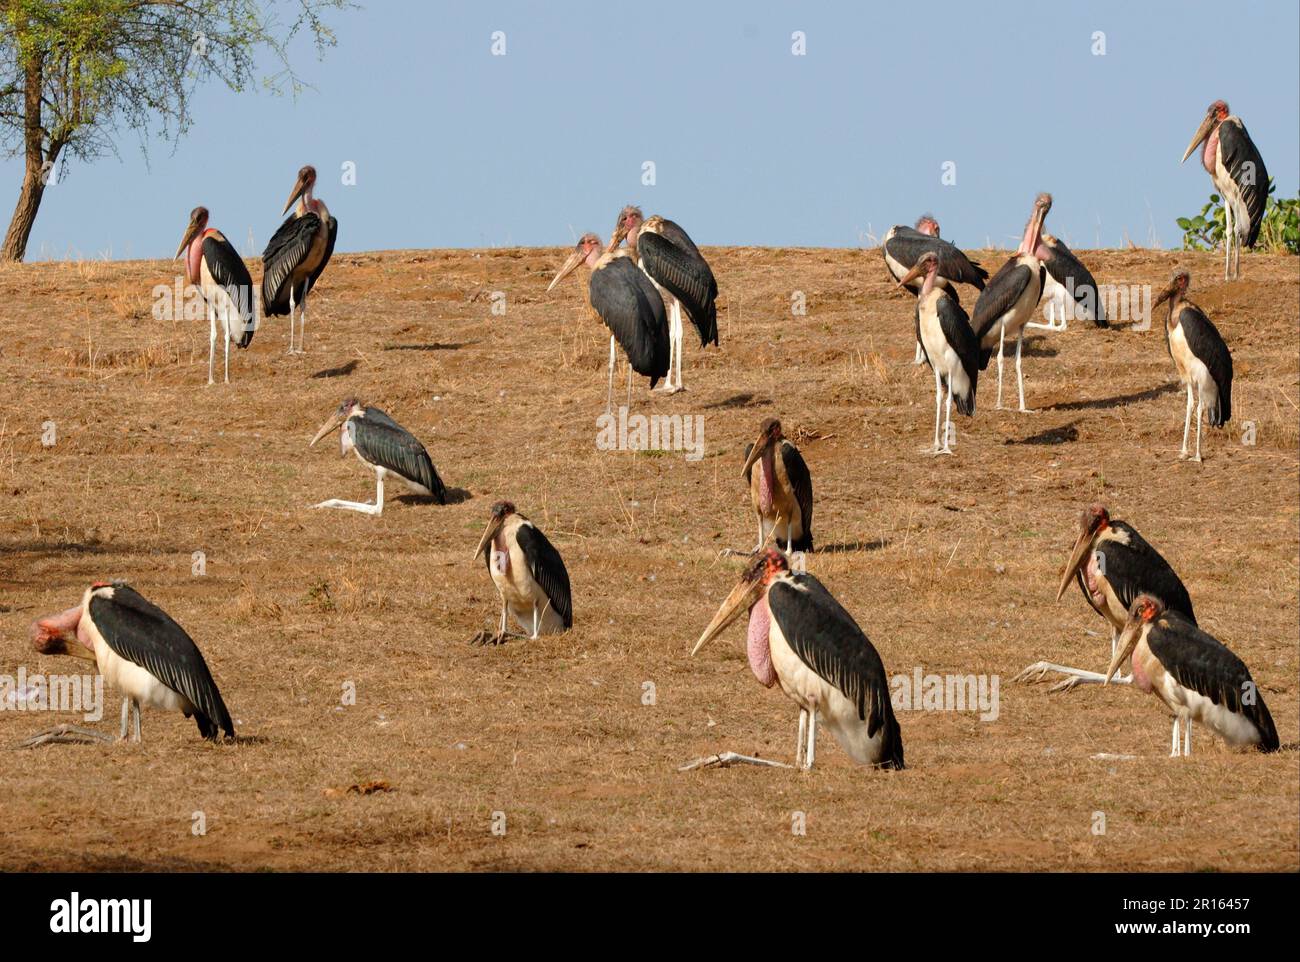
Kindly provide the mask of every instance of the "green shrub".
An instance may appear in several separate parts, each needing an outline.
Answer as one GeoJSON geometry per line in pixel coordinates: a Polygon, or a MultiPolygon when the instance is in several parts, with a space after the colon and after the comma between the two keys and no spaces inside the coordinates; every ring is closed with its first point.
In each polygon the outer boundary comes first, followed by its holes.
{"type": "MultiPolygon", "coordinates": [[[[1266,208],[1255,250],[1270,253],[1300,254],[1300,198],[1279,200],[1275,195],[1276,183],[1270,178],[1266,208]]],[[[1189,218],[1177,218],[1177,224],[1183,231],[1183,250],[1211,251],[1222,247],[1227,218],[1220,196],[1216,193],[1210,195],[1209,201],[1196,216],[1189,218]]]]}

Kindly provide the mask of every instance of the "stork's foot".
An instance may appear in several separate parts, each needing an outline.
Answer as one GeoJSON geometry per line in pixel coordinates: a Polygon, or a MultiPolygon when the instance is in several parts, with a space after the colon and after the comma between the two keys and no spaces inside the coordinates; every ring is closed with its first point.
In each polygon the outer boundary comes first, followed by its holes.
{"type": "Polygon", "coordinates": [[[508,631],[504,632],[493,632],[486,630],[482,630],[470,638],[468,643],[472,646],[495,646],[504,644],[512,638],[521,639],[527,639],[527,635],[521,633],[508,631]]]}
{"type": "Polygon", "coordinates": [[[663,393],[670,395],[686,391],[683,385],[677,384],[670,384],[666,383],[655,389],[663,393]]]}
{"type": "Polygon", "coordinates": [[[18,748],[34,748],[47,744],[92,744],[98,742],[112,743],[118,740],[114,737],[101,732],[65,724],[34,735],[19,743],[18,748]]]}
{"type": "Polygon", "coordinates": [[[697,758],[679,767],[677,771],[682,772],[705,768],[720,767],[728,767],[739,764],[749,764],[766,767],[784,768],[789,769],[795,767],[785,763],[727,751],[721,753],[697,758]]]}
{"type": "Polygon", "coordinates": [[[330,499],[310,506],[314,509],[332,508],[336,509],[351,510],[370,515],[380,515],[382,511],[382,504],[374,504],[355,502],[338,499],[330,499]]]}
{"type": "MultiPolygon", "coordinates": [[[[1105,684],[1106,678],[1102,673],[1073,668],[1043,661],[1030,664],[1013,678],[1013,682],[1032,684],[1048,681],[1050,675],[1059,674],[1067,676],[1064,680],[1059,680],[1049,689],[1049,693],[1067,692],[1082,684],[1105,684]]],[[[1116,676],[1109,682],[1113,685],[1131,684],[1133,677],[1129,676],[1116,676]]]]}
{"type": "Polygon", "coordinates": [[[1198,454],[1193,456],[1186,459],[1192,463],[1202,463],[1202,457],[1198,454]]]}
{"type": "Polygon", "coordinates": [[[943,455],[947,455],[951,456],[956,454],[950,446],[946,445],[940,448],[934,449],[933,453],[937,456],[943,455]]]}
{"type": "Polygon", "coordinates": [[[1031,409],[1021,405],[1018,409],[1018,413],[1027,414],[1035,414],[1040,413],[1035,409],[1031,409]]]}

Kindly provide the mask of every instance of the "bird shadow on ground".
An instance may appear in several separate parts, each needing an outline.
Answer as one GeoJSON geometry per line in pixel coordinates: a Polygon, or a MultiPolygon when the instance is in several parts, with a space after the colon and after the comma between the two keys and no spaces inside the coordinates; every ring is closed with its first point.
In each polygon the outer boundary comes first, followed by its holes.
{"type": "Polygon", "coordinates": [[[1153,400],[1169,393],[1179,391],[1180,385],[1175,382],[1170,382],[1158,387],[1132,393],[1105,398],[1061,403],[1044,408],[1048,411],[1071,411],[1105,409],[1122,406],[1141,401],[1153,400]]]}
{"type": "Polygon", "coordinates": [[[1048,429],[1022,439],[1008,439],[1004,440],[1004,445],[1056,445],[1075,442],[1078,438],[1077,420],[1062,426],[1048,429]]]}
{"type": "Polygon", "coordinates": [[[421,344],[389,344],[383,345],[382,350],[411,351],[445,351],[458,350],[478,342],[443,343],[433,342],[421,344]]]}
{"type": "Polygon", "coordinates": [[[813,554],[830,554],[868,552],[882,550],[891,544],[891,538],[879,538],[868,541],[840,542],[824,544],[815,547],[813,554]]]}
{"type": "Polygon", "coordinates": [[[721,400],[701,405],[704,409],[732,408],[760,406],[772,404],[769,398],[757,398],[753,393],[740,393],[721,400]]]}
{"type": "Polygon", "coordinates": [[[338,367],[321,370],[311,375],[312,379],[319,379],[339,377],[350,375],[356,370],[359,365],[359,360],[353,359],[338,367]]]}
{"type": "MultiPolygon", "coordinates": [[[[1021,353],[1023,358],[1050,358],[1058,356],[1059,352],[1057,348],[1046,346],[1041,338],[1034,338],[1025,340],[1021,353]]],[[[1005,345],[1005,357],[1012,360],[1015,355],[1015,348],[1014,341],[1008,340],[1005,345]]]]}
{"type": "MultiPolygon", "coordinates": [[[[466,489],[448,487],[445,491],[445,505],[452,505],[459,504],[469,500],[473,497],[472,493],[466,489]]],[[[413,494],[398,495],[395,500],[407,505],[436,505],[438,502],[432,496],[413,494]]]]}

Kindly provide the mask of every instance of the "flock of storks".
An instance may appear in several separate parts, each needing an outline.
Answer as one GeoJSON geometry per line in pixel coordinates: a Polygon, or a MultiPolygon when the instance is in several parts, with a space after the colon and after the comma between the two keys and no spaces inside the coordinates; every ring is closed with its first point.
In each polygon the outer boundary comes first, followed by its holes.
{"type": "MultiPolygon", "coordinates": [[[[813,488],[809,467],[776,418],[767,418],[741,465],[758,523],[758,541],[738,581],[694,646],[692,654],[742,616],[747,617],[747,657],[755,677],[766,687],[778,686],[799,708],[796,767],[812,768],[819,722],[859,764],[902,769],[903,745],[883,661],[854,619],[816,577],[801,570],[813,543],[813,488]]],[[[1063,673],[1057,691],[1085,683],[1131,683],[1161,699],[1174,716],[1171,754],[1189,754],[1193,720],[1215,731],[1230,745],[1277,750],[1278,733],[1247,667],[1227,647],[1198,627],[1189,592],[1170,564],[1135,529],[1095,504],[1086,510],[1056,597],[1075,580],[1085,599],[1111,626],[1111,660],[1103,673],[1038,661],[1018,677],[1032,681],[1063,673]],[[1115,677],[1126,660],[1131,674],[1115,677]]],[[[1039,194],[1018,249],[992,277],[941,236],[933,216],[888,231],[881,248],[894,281],[915,293],[916,363],[926,362],[934,371],[936,398],[934,453],[952,454],[951,408],[973,416],[979,374],[997,353],[999,408],[1005,342],[1015,340],[1019,409],[1026,412],[1020,355],[1027,327],[1061,330],[1070,315],[1108,324],[1101,288],[1067,246],[1043,230],[1052,197],[1039,194]],[[959,303],[959,283],[981,290],[969,317],[959,303]],[[1047,323],[1030,321],[1041,304],[1047,323]]],[[[672,221],[625,207],[608,242],[586,233],[550,283],[548,291],[581,265],[589,269],[588,304],[611,332],[607,405],[611,405],[617,346],[627,354],[629,403],[633,371],[670,392],[682,390],[683,313],[705,346],[718,344],[717,283],[707,262],[685,231],[672,221]]],[[[93,660],[106,680],[124,694],[120,737],[126,739],[131,715],[140,739],[140,705],[184,712],[208,739],[235,735],[229,713],[198,648],[178,623],[123,582],[99,582],[86,589],[77,607],[37,620],[30,634],[37,651],[93,660]]],[[[502,601],[498,628],[473,640],[499,643],[519,632],[529,638],[566,631],[574,624],[569,575],[555,545],[507,500],[494,505],[472,560],[483,559],[502,601]]],[[[284,210],[293,209],[264,251],[260,315],[290,315],[290,353],[305,351],[306,301],[333,251],[338,225],[314,191],[316,171],[302,167],[284,210]]],[[[416,493],[445,504],[446,489],[424,445],[383,411],[348,397],[317,431],[312,446],[337,429],[342,447],[377,473],[375,503],[330,499],[314,506],[381,514],[386,475],[394,475],[416,493]]],[[[1211,105],[1183,159],[1203,144],[1202,159],[1228,209],[1225,276],[1258,236],[1267,194],[1267,173],[1241,122],[1220,100],[1211,105]]],[[[1202,410],[1215,427],[1231,418],[1232,361],[1227,346],[1204,312],[1187,300],[1188,274],[1180,270],[1154,304],[1167,304],[1166,343],[1189,398],[1182,453],[1185,458],[1195,390],[1198,461],[1202,410]]],[[[224,333],[228,382],[230,342],[245,348],[260,324],[253,282],[242,259],[200,207],[194,210],[177,254],[209,307],[211,384],[219,323],[224,333]]],[[[30,738],[29,744],[110,736],[71,725],[30,738]]],[[[709,762],[780,764],[727,751],[709,762]]]]}

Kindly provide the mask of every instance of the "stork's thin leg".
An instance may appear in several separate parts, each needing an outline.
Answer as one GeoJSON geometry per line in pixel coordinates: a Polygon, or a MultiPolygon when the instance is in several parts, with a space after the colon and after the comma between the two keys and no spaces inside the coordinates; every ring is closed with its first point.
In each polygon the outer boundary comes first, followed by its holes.
{"type": "Polygon", "coordinates": [[[129,727],[130,699],[125,697],[122,704],[120,731],[120,740],[124,741],[127,739],[129,727]]]}
{"type": "Polygon", "coordinates": [[[1193,723],[1191,717],[1187,717],[1183,720],[1184,734],[1183,757],[1191,757],[1191,748],[1193,723]]]}
{"type": "Polygon", "coordinates": [[[806,734],[807,716],[807,711],[801,707],[799,712],[797,744],[796,751],[796,759],[795,764],[796,768],[802,768],[804,755],[806,734]]]}
{"type": "Polygon", "coordinates": [[[1225,195],[1224,199],[1225,223],[1224,243],[1225,249],[1225,280],[1231,279],[1231,256],[1233,232],[1232,209],[1225,195]]]}
{"type": "Polygon", "coordinates": [[[306,309],[307,293],[305,292],[299,308],[300,317],[299,332],[299,353],[306,354],[305,341],[306,309]]]}
{"type": "Polygon", "coordinates": [[[952,429],[951,413],[952,407],[952,388],[950,379],[948,385],[945,409],[945,424],[943,436],[943,445],[939,452],[940,454],[953,455],[954,453],[951,447],[952,429]]]}
{"type": "Polygon", "coordinates": [[[938,453],[940,450],[940,431],[942,390],[941,377],[936,367],[934,371],[935,387],[935,414],[934,437],[932,448],[932,453],[938,453]]]}
{"type": "Polygon", "coordinates": [[[1192,388],[1189,382],[1187,389],[1187,401],[1184,432],[1182,446],[1180,453],[1180,459],[1185,459],[1188,455],[1188,450],[1187,446],[1193,407],[1193,397],[1192,388]]]}
{"type": "Polygon", "coordinates": [[[1180,720],[1178,715],[1174,715],[1172,730],[1172,740],[1171,753],[1170,757],[1178,757],[1180,753],[1180,739],[1179,735],[1180,729],[1180,720]]]}
{"type": "Polygon", "coordinates": [[[805,770],[810,770],[813,768],[815,756],[815,744],[817,717],[817,712],[815,704],[809,711],[808,724],[808,735],[807,748],[805,760],[805,770]]]}
{"type": "Polygon", "coordinates": [[[537,640],[539,636],[539,611],[535,602],[533,606],[532,630],[531,639],[533,640],[537,640]]]}
{"type": "Polygon", "coordinates": [[[80,727],[66,724],[62,724],[46,731],[41,732],[22,741],[15,747],[22,748],[35,748],[45,744],[85,744],[95,740],[110,743],[116,740],[111,735],[80,727]]]}
{"type": "Polygon", "coordinates": [[[610,338],[610,343],[608,379],[609,383],[607,397],[607,413],[612,413],[612,389],[614,376],[615,358],[615,339],[612,334],[610,338]]]}
{"type": "Polygon", "coordinates": [[[632,399],[632,383],[634,372],[629,357],[627,365],[627,377],[626,381],[627,391],[627,407],[630,412],[632,399]]]}
{"type": "Polygon", "coordinates": [[[339,499],[331,499],[315,504],[312,508],[334,508],[352,510],[371,515],[382,515],[384,496],[383,477],[382,473],[376,472],[377,481],[376,500],[374,504],[370,504],[339,499]]]}
{"type": "Polygon", "coordinates": [[[1003,409],[1002,400],[1003,374],[1003,355],[1005,332],[1005,326],[1000,324],[999,342],[998,351],[998,384],[997,397],[995,407],[997,409],[1003,409]]]}
{"type": "Polygon", "coordinates": [[[290,330],[289,347],[288,354],[295,354],[294,345],[294,330],[295,300],[292,286],[290,290],[289,307],[289,316],[290,330]]]}
{"type": "Polygon", "coordinates": [[[133,699],[131,702],[133,717],[133,723],[134,741],[139,744],[142,740],[141,717],[141,710],[138,701],[133,699]]]}
{"type": "Polygon", "coordinates": [[[1203,401],[1198,392],[1196,408],[1196,450],[1195,455],[1191,460],[1198,463],[1202,461],[1201,452],[1201,442],[1202,420],[1203,401]]]}
{"type": "Polygon", "coordinates": [[[787,533],[787,556],[791,556],[793,553],[792,543],[793,537],[793,524],[792,519],[788,518],[786,519],[787,533]]]}
{"type": "Polygon", "coordinates": [[[682,359],[684,343],[683,326],[680,302],[675,302],[675,319],[674,328],[677,346],[676,355],[676,391],[685,391],[682,375],[682,359]]]}
{"type": "Polygon", "coordinates": [[[214,385],[214,357],[216,337],[217,336],[215,310],[212,304],[208,303],[208,316],[210,323],[210,338],[209,342],[210,346],[209,357],[209,374],[208,385],[214,385]]]}
{"type": "Polygon", "coordinates": [[[1016,349],[1016,370],[1018,383],[1019,401],[1019,411],[1023,413],[1035,413],[1030,409],[1026,408],[1024,401],[1023,379],[1021,365],[1021,358],[1024,335],[1024,331],[1022,327],[1017,340],[1016,349]]]}
{"type": "MultiPolygon", "coordinates": [[[[1106,684],[1106,678],[1103,673],[1074,668],[1040,660],[1028,666],[1013,678],[1013,682],[1035,683],[1047,680],[1047,676],[1053,673],[1065,675],[1064,679],[1057,682],[1048,692],[1052,693],[1070,691],[1079,685],[1088,684],[1106,684]]],[[[1131,675],[1116,675],[1109,681],[1109,685],[1124,685],[1133,683],[1131,675]]]]}
{"type": "Polygon", "coordinates": [[[924,361],[924,354],[922,346],[918,339],[915,346],[915,351],[913,363],[915,365],[921,365],[924,361]]]}
{"type": "Polygon", "coordinates": [[[224,342],[224,383],[229,383],[229,363],[231,332],[230,329],[230,306],[228,302],[224,309],[223,326],[225,335],[224,342]]]}

